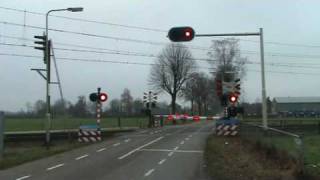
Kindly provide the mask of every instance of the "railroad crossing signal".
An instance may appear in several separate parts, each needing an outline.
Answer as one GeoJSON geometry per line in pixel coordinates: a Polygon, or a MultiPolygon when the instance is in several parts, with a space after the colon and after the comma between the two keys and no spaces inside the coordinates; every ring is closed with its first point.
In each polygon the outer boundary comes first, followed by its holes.
{"type": "Polygon", "coordinates": [[[190,27],[173,27],[175,28],[171,28],[168,33],[168,37],[171,41],[175,42],[190,41],[194,38],[195,34],[195,31],[190,27]]]}
{"type": "Polygon", "coordinates": [[[145,103],[147,108],[149,109],[150,108],[150,104],[152,108],[155,108],[156,106],[157,98],[158,100],[157,93],[154,93],[151,91],[148,92],[144,92],[143,99],[143,103],[145,103]]]}
{"type": "Polygon", "coordinates": [[[45,65],[47,63],[46,60],[47,55],[49,58],[51,54],[50,51],[50,42],[47,42],[46,39],[46,35],[44,34],[41,36],[35,36],[33,37],[37,39],[37,40],[33,42],[36,44],[42,45],[40,46],[41,47],[37,46],[33,48],[43,51],[43,56],[45,65]],[[46,46],[48,46],[48,52],[46,55],[46,46]]]}
{"type": "Polygon", "coordinates": [[[109,96],[105,93],[92,93],[89,95],[89,99],[93,102],[98,102],[96,101],[103,102],[107,101],[108,97],[109,96]]]}
{"type": "Polygon", "coordinates": [[[238,97],[241,93],[240,92],[241,89],[240,84],[240,79],[241,78],[237,79],[234,81],[233,92],[234,93],[238,95],[238,97]]]}

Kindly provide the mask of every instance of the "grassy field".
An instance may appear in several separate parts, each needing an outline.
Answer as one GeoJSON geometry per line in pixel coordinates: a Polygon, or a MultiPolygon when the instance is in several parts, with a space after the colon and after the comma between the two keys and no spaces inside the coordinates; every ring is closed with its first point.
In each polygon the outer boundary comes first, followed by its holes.
{"type": "MultiPolygon", "coordinates": [[[[292,157],[298,159],[302,151],[304,159],[304,167],[306,173],[315,176],[320,177],[320,135],[317,131],[311,131],[310,133],[309,129],[298,128],[298,134],[303,135],[302,142],[303,142],[302,146],[299,146],[299,140],[291,136],[285,135],[270,131],[266,135],[261,129],[251,128],[246,129],[245,130],[243,126],[241,135],[243,138],[252,142],[260,142],[264,146],[268,147],[272,147],[278,150],[278,151],[282,151],[288,153],[292,157]]],[[[294,129],[290,129],[290,132],[297,133],[294,129]]]]}
{"type": "Polygon", "coordinates": [[[4,157],[0,162],[0,170],[3,169],[9,168],[27,162],[39,159],[67,151],[87,145],[88,144],[82,144],[78,143],[75,141],[71,142],[67,141],[55,141],[54,143],[48,151],[43,145],[43,142],[38,141],[40,142],[24,142],[16,143],[18,142],[10,143],[6,143],[6,149],[5,147],[4,157]]]}
{"type": "Polygon", "coordinates": [[[231,180],[238,179],[236,180],[263,179],[294,179],[294,175],[296,166],[293,162],[278,158],[273,154],[274,158],[270,158],[271,155],[259,149],[256,149],[255,145],[244,141],[237,137],[217,137],[213,135],[208,138],[206,147],[205,152],[205,156],[207,163],[207,170],[209,175],[215,179],[224,180],[231,180]]]}
{"type": "MultiPolygon", "coordinates": [[[[5,121],[5,131],[27,131],[40,130],[44,130],[45,126],[46,120],[45,118],[6,118],[5,121]]],[[[96,120],[93,118],[54,118],[52,121],[52,129],[75,129],[79,128],[80,125],[84,125],[95,124],[96,120]]],[[[127,117],[125,118],[121,117],[120,120],[120,125],[123,127],[146,127],[148,123],[148,118],[146,117],[127,117]]],[[[112,117],[108,118],[105,118],[101,119],[101,127],[103,128],[114,127],[119,127],[119,122],[118,118],[112,117]]]]}
{"type": "MultiPolygon", "coordinates": [[[[271,126],[280,126],[285,124],[286,125],[308,125],[312,124],[317,125],[320,123],[320,118],[296,118],[292,117],[290,118],[268,118],[268,124],[271,126]]],[[[261,118],[245,117],[241,119],[244,122],[253,123],[261,125],[262,124],[262,120],[261,118]]]]}

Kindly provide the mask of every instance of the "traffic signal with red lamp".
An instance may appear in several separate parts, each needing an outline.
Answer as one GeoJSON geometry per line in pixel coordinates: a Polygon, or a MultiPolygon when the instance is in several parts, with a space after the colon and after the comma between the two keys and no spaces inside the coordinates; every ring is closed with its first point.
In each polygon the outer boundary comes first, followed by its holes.
{"type": "Polygon", "coordinates": [[[190,41],[194,38],[195,34],[195,31],[190,27],[173,27],[175,28],[171,28],[168,33],[168,37],[171,41],[175,42],[190,41]]]}
{"type": "Polygon", "coordinates": [[[97,102],[95,101],[104,102],[108,99],[108,97],[106,93],[98,93],[100,94],[96,93],[91,93],[89,97],[92,102],[97,102]]]}
{"type": "Polygon", "coordinates": [[[229,101],[233,104],[237,102],[238,98],[238,96],[234,94],[230,94],[229,97],[229,101]]]}

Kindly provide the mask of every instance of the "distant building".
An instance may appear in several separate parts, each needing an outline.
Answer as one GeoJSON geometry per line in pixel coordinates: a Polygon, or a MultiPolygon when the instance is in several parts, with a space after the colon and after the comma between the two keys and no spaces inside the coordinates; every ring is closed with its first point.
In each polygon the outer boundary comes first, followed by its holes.
{"type": "Polygon", "coordinates": [[[298,113],[302,114],[303,113],[305,114],[310,112],[311,113],[316,113],[320,112],[320,97],[275,97],[272,102],[272,113],[278,113],[276,114],[283,113],[289,113],[289,115],[295,115],[298,113]]]}

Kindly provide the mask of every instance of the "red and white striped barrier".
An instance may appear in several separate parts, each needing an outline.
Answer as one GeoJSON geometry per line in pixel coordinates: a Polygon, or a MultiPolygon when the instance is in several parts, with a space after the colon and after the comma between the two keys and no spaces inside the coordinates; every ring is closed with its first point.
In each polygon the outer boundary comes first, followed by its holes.
{"type": "Polygon", "coordinates": [[[79,129],[78,136],[78,141],[81,142],[94,142],[101,141],[101,132],[100,130],[88,129],[79,129]]]}
{"type": "Polygon", "coordinates": [[[217,116],[200,116],[194,115],[196,116],[190,116],[186,114],[182,115],[178,115],[178,114],[176,115],[154,115],[154,117],[159,118],[166,118],[166,121],[181,120],[192,120],[196,122],[199,122],[201,120],[217,120],[221,117],[217,116]]]}
{"type": "Polygon", "coordinates": [[[216,135],[219,136],[234,136],[238,135],[238,127],[240,126],[236,125],[230,125],[220,124],[222,125],[218,125],[216,128],[216,135]]]}

